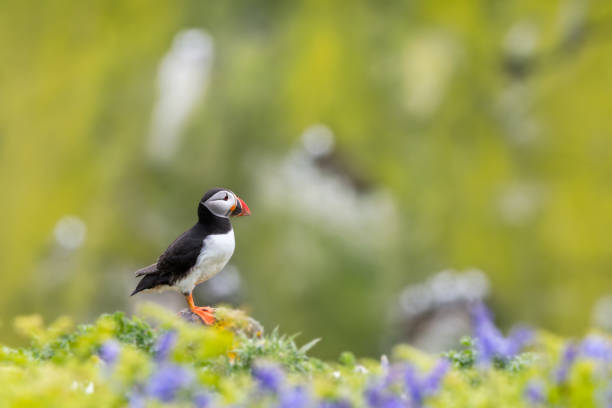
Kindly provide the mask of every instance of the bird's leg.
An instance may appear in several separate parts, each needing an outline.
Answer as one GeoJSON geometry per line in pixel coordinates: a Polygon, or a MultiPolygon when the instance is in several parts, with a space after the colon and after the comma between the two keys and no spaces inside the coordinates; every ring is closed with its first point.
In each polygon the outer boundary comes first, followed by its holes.
{"type": "Polygon", "coordinates": [[[190,311],[195,314],[201,318],[205,325],[212,325],[215,323],[216,319],[214,315],[214,309],[210,307],[196,307],[193,298],[192,293],[188,293],[190,294],[185,295],[190,311]]]}

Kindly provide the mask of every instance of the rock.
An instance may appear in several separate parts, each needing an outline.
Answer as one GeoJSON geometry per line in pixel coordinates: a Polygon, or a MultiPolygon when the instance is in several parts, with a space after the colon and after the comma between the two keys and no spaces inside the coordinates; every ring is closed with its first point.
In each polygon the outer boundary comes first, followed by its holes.
{"type": "Polygon", "coordinates": [[[200,318],[200,317],[195,314],[188,309],[187,308],[178,312],[178,314],[181,318],[190,323],[199,323],[203,325],[205,325],[204,324],[200,318]]]}

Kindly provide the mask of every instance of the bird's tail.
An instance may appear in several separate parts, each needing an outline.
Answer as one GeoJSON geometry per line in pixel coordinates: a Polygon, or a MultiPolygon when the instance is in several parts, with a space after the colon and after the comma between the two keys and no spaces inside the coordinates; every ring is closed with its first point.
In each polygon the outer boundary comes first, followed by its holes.
{"type": "Polygon", "coordinates": [[[130,296],[134,295],[141,291],[149,289],[153,289],[159,286],[166,285],[168,284],[168,280],[165,276],[161,276],[158,274],[150,273],[144,275],[142,279],[138,282],[137,286],[130,296]]]}
{"type": "Polygon", "coordinates": [[[137,277],[150,274],[156,272],[157,270],[157,264],[153,264],[138,270],[135,272],[135,276],[137,277]]]}

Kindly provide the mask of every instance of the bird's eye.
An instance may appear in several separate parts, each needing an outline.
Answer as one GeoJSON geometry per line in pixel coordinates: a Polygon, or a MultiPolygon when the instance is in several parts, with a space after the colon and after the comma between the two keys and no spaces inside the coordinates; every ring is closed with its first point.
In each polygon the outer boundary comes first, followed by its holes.
{"type": "Polygon", "coordinates": [[[228,199],[228,195],[227,193],[223,199],[225,201],[229,200],[228,199]]]}

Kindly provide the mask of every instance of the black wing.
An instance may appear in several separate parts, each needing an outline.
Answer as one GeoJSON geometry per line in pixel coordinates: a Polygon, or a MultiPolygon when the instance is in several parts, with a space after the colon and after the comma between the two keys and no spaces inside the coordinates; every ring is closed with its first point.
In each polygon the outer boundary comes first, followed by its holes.
{"type": "Polygon", "coordinates": [[[190,268],[194,266],[200,253],[203,248],[203,244],[204,234],[200,234],[192,229],[186,232],[176,239],[159,258],[157,264],[157,269],[160,273],[170,275],[173,282],[185,276],[190,268]]]}
{"type": "Polygon", "coordinates": [[[154,269],[151,267],[146,268],[147,272],[138,284],[132,295],[146,289],[151,289],[159,286],[170,285],[184,277],[195,264],[200,253],[203,248],[203,240],[206,234],[197,225],[184,233],[175,240],[158,259],[154,269]]]}

